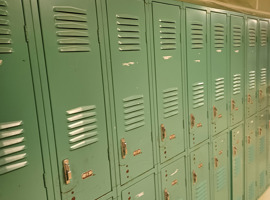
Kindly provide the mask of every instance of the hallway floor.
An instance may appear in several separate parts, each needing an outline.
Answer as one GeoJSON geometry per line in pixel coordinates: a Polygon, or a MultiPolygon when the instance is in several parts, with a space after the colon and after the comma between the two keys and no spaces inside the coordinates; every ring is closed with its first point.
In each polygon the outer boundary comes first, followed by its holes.
{"type": "Polygon", "coordinates": [[[265,192],[258,200],[270,200],[270,186],[265,192]]]}

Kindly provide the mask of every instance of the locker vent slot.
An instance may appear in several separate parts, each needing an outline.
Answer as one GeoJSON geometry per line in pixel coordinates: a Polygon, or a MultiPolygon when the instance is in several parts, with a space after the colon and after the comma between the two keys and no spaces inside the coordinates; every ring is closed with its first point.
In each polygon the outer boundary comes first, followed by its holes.
{"type": "Polygon", "coordinates": [[[241,47],[242,35],[242,30],[241,26],[239,26],[235,25],[234,27],[233,25],[233,46],[236,47],[241,47]]]}
{"type": "Polygon", "coordinates": [[[178,114],[179,113],[178,100],[178,88],[170,88],[163,91],[163,110],[164,118],[168,118],[178,114]]]}
{"type": "Polygon", "coordinates": [[[216,188],[217,186],[217,191],[219,191],[223,189],[226,184],[226,168],[224,167],[220,167],[220,169],[218,169],[216,173],[217,181],[216,188]]]}
{"type": "Polygon", "coordinates": [[[216,24],[214,27],[215,37],[214,35],[215,44],[215,48],[224,48],[225,44],[225,29],[223,24],[216,24]]]}
{"type": "Polygon", "coordinates": [[[176,22],[171,20],[167,20],[161,19],[159,21],[160,27],[159,25],[160,31],[160,38],[161,50],[175,50],[176,48],[176,22]]]}
{"type": "Polygon", "coordinates": [[[196,186],[196,200],[208,200],[208,192],[207,183],[205,179],[204,181],[203,181],[196,186]]]}
{"type": "Polygon", "coordinates": [[[253,145],[251,146],[249,146],[248,151],[248,161],[249,163],[253,163],[255,159],[255,149],[253,145]]]}
{"type": "Polygon", "coordinates": [[[249,33],[249,47],[255,47],[256,45],[256,32],[255,28],[249,28],[248,35],[249,33]]]}
{"type": "Polygon", "coordinates": [[[236,178],[240,173],[241,169],[241,158],[238,156],[237,155],[234,159],[233,166],[233,173],[236,178]]]}
{"type": "Polygon", "coordinates": [[[8,54],[13,52],[13,48],[11,47],[12,43],[10,26],[10,22],[8,18],[8,13],[7,2],[5,1],[0,1],[0,54],[8,54]]]}
{"type": "Polygon", "coordinates": [[[87,11],[85,10],[73,7],[63,6],[57,6],[53,8],[55,15],[54,15],[56,31],[58,47],[59,52],[63,53],[68,52],[87,52],[91,51],[89,38],[87,18],[87,11]]]}
{"type": "Polygon", "coordinates": [[[23,167],[27,165],[28,163],[26,159],[27,155],[25,151],[26,147],[25,142],[25,138],[23,135],[24,130],[22,126],[23,122],[21,121],[15,121],[13,122],[1,123],[0,126],[0,175],[7,173],[11,171],[16,170],[23,167]]]}
{"type": "Polygon", "coordinates": [[[196,22],[191,24],[191,40],[192,46],[191,44],[192,49],[202,49],[204,46],[204,31],[203,24],[199,23],[200,22],[196,22]]]}
{"type": "Polygon", "coordinates": [[[96,106],[94,105],[87,105],[89,106],[84,106],[73,109],[67,111],[67,116],[68,128],[69,132],[68,134],[70,138],[69,140],[70,146],[70,150],[76,150],[76,149],[90,145],[98,141],[98,136],[97,138],[98,133],[97,130],[98,128],[96,115],[97,117],[96,106]]]}
{"type": "Polygon", "coordinates": [[[204,106],[204,82],[201,82],[193,84],[193,107],[194,109],[196,108],[200,108],[198,107],[204,106]]]}
{"type": "Polygon", "coordinates": [[[124,110],[125,129],[125,131],[130,131],[137,128],[141,127],[145,125],[145,118],[144,113],[145,115],[144,108],[144,102],[143,95],[134,95],[136,96],[131,96],[124,99],[123,98],[124,106],[123,104],[124,110]]]}
{"type": "Polygon", "coordinates": [[[255,197],[255,184],[253,181],[248,187],[248,200],[253,200],[255,197]]]}
{"type": "Polygon", "coordinates": [[[249,74],[249,89],[251,90],[255,88],[256,86],[256,72],[254,71],[250,71],[249,74]]]}
{"type": "Polygon", "coordinates": [[[261,75],[260,80],[260,85],[263,86],[261,85],[266,85],[267,73],[267,69],[266,68],[262,68],[261,70],[261,74],[260,77],[261,75]]]}
{"type": "Polygon", "coordinates": [[[261,42],[261,46],[266,46],[267,44],[267,29],[263,28],[261,28],[260,33],[261,37],[261,41],[259,42],[261,42]]]}
{"type": "Polygon", "coordinates": [[[260,188],[263,189],[265,185],[265,171],[262,171],[260,174],[260,188]]]}
{"type": "Polygon", "coordinates": [[[233,95],[239,94],[241,91],[241,74],[235,74],[233,77],[233,95]]]}
{"type": "Polygon", "coordinates": [[[265,149],[265,137],[264,136],[260,138],[260,148],[259,146],[260,150],[260,153],[264,153],[265,149]]]}
{"type": "Polygon", "coordinates": [[[215,100],[217,101],[221,100],[225,98],[225,82],[224,78],[219,78],[215,80],[215,100]]]}
{"type": "Polygon", "coordinates": [[[140,51],[141,49],[140,42],[141,44],[140,35],[140,28],[139,19],[137,16],[133,16],[126,14],[122,14],[120,15],[116,15],[118,36],[118,45],[119,45],[118,49],[121,51],[140,51]]]}

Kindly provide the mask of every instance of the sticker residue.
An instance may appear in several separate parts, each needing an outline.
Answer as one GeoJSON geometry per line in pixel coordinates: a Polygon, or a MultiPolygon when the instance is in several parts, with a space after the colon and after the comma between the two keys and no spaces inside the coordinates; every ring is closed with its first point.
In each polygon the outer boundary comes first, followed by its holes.
{"type": "Polygon", "coordinates": [[[127,62],[129,63],[125,63],[121,64],[124,66],[128,66],[136,64],[133,62],[127,62]]]}

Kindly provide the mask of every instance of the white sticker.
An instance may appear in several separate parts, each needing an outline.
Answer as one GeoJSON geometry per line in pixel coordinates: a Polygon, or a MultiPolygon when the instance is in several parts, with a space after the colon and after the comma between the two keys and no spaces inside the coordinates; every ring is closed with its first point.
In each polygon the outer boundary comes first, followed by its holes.
{"type": "Polygon", "coordinates": [[[142,192],[138,194],[137,193],[136,198],[139,198],[143,196],[144,194],[144,192],[142,192]]]}
{"type": "Polygon", "coordinates": [[[167,60],[173,57],[171,56],[163,56],[164,61],[165,60],[167,60]]]}
{"type": "Polygon", "coordinates": [[[133,62],[127,62],[129,63],[125,63],[121,64],[124,66],[128,66],[136,64],[133,62]]]}
{"type": "Polygon", "coordinates": [[[169,176],[172,176],[176,174],[179,170],[180,169],[176,169],[175,172],[174,172],[169,176]]]}

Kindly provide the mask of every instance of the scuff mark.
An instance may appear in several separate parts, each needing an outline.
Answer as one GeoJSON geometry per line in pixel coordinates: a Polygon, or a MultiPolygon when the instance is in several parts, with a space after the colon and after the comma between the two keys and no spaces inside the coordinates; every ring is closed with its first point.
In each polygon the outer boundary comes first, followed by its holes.
{"type": "Polygon", "coordinates": [[[169,176],[174,176],[179,170],[180,169],[176,169],[175,172],[174,172],[169,176]]]}
{"type": "Polygon", "coordinates": [[[139,198],[143,196],[144,194],[144,192],[142,192],[138,194],[137,193],[136,198],[139,198]]]}
{"type": "Polygon", "coordinates": [[[134,62],[127,62],[129,63],[124,63],[121,65],[126,66],[134,65],[136,63],[134,62]]]}
{"type": "Polygon", "coordinates": [[[171,59],[173,57],[171,56],[163,56],[163,59],[166,60],[171,59]]]}

